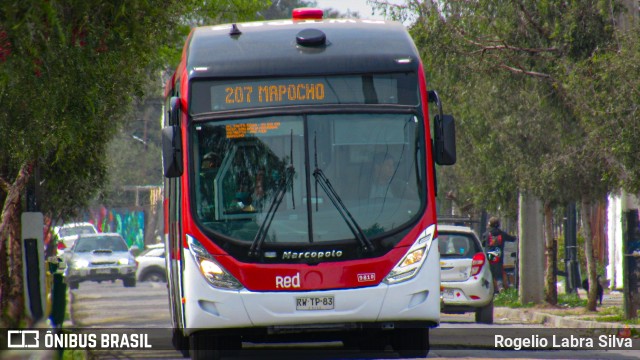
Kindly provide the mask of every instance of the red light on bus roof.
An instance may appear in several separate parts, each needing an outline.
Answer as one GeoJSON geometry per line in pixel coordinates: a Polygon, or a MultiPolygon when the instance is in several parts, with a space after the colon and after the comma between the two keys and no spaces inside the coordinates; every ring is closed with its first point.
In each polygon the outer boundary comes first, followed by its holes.
{"type": "Polygon", "coordinates": [[[296,8],[292,10],[292,16],[293,20],[322,20],[324,13],[322,9],[316,8],[296,8]]]}

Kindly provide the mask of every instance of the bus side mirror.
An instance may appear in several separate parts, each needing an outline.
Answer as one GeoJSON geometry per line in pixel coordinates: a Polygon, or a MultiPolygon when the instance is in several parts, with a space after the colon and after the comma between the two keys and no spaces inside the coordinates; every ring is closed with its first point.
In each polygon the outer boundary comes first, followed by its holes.
{"type": "Polygon", "coordinates": [[[178,125],[179,123],[179,114],[180,106],[179,97],[174,96],[170,100],[170,109],[168,110],[169,124],[170,125],[178,125]]]}
{"type": "Polygon", "coordinates": [[[434,136],[435,144],[435,162],[439,165],[454,165],[456,161],[455,126],[455,122],[453,116],[449,115],[436,115],[434,121],[434,128],[435,132],[434,136]]]}
{"type": "Polygon", "coordinates": [[[182,150],[182,145],[180,127],[176,125],[164,127],[162,130],[162,141],[163,163],[164,176],[168,178],[173,178],[181,176],[183,171],[182,150]]]}

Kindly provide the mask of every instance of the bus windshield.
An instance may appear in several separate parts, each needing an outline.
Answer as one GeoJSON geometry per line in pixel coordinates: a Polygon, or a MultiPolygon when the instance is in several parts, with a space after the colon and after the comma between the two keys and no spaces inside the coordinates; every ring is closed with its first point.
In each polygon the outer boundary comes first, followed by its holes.
{"type": "Polygon", "coordinates": [[[278,116],[225,121],[200,122],[195,125],[193,155],[197,172],[195,178],[195,211],[200,223],[212,230],[239,241],[253,242],[261,227],[266,228],[265,243],[320,243],[332,241],[354,241],[354,232],[343,214],[345,208],[367,237],[390,231],[407,224],[418,215],[423,205],[417,163],[420,124],[417,116],[409,114],[332,114],[324,115],[278,116]],[[343,204],[343,209],[333,201],[321,182],[330,182],[333,192],[343,204]],[[314,175],[318,170],[322,172],[323,178],[314,175]]]}
{"type": "Polygon", "coordinates": [[[351,113],[347,114],[310,114],[261,117],[229,120],[203,121],[194,124],[192,156],[195,186],[191,195],[194,202],[193,208],[201,225],[226,237],[249,244],[255,241],[260,231],[265,244],[273,243],[310,245],[341,241],[354,241],[358,236],[350,224],[349,216],[361,230],[362,235],[368,238],[400,228],[417,219],[426,198],[421,187],[424,161],[419,150],[422,121],[417,115],[404,113],[351,113]]]}

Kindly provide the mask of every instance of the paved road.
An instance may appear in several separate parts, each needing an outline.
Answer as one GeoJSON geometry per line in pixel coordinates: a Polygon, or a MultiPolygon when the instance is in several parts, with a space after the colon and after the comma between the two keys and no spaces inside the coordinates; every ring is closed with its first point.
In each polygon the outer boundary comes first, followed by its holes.
{"type": "Polygon", "coordinates": [[[139,282],[135,288],[125,288],[120,280],[114,283],[106,282],[101,283],[83,282],[78,290],[71,290],[71,310],[73,321],[76,326],[100,328],[101,327],[129,327],[134,326],[138,328],[170,328],[170,319],[166,283],[139,282]]]}
{"type": "MultiPolygon", "coordinates": [[[[124,288],[119,280],[114,283],[82,283],[79,289],[72,291],[71,313],[75,326],[86,328],[121,328],[162,329],[162,337],[169,333],[170,322],[165,283],[140,283],[134,288],[124,288]]],[[[596,350],[582,351],[567,350],[555,351],[514,351],[486,349],[470,349],[459,345],[479,343],[482,336],[496,332],[510,333],[540,327],[533,324],[524,324],[505,319],[496,319],[496,324],[492,325],[475,324],[472,315],[443,315],[441,326],[431,332],[432,349],[428,358],[505,358],[536,359],[540,358],[557,359],[640,359],[640,349],[634,352],[626,351],[600,351],[596,350]]],[[[242,352],[233,359],[264,359],[265,357],[283,359],[315,358],[320,359],[363,359],[399,358],[397,354],[390,351],[373,353],[351,352],[343,348],[340,342],[327,343],[272,345],[251,344],[245,343],[242,352]]],[[[149,350],[95,351],[88,355],[92,358],[105,359],[182,359],[179,353],[170,349],[164,350],[149,350]]]]}

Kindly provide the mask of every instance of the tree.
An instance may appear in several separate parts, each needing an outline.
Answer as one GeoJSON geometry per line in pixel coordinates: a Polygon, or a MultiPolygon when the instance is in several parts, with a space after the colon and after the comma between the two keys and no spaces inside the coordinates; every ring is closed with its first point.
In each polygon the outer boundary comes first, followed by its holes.
{"type": "Polygon", "coordinates": [[[0,220],[0,320],[8,327],[16,326],[24,319],[19,221],[24,205],[24,192],[34,173],[38,172],[38,184],[41,188],[40,210],[51,216],[67,217],[80,208],[104,185],[106,176],[106,146],[127,120],[126,115],[134,98],[142,96],[149,74],[153,74],[169,59],[175,60],[181,49],[177,46],[188,27],[181,23],[184,19],[248,19],[265,4],[256,0],[212,1],[177,1],[139,0],[106,2],[97,0],[27,1],[7,0],[0,7],[0,145],[0,199],[3,205],[0,220]]]}
{"type": "MultiPolygon", "coordinates": [[[[639,132],[611,125],[611,114],[626,114],[624,125],[637,125],[637,96],[638,78],[624,75],[619,70],[637,60],[637,50],[621,51],[620,42],[627,39],[614,24],[621,8],[617,1],[505,1],[497,0],[426,2],[412,0],[401,6],[394,6],[382,1],[373,1],[399,20],[415,17],[411,32],[422,54],[430,85],[439,90],[458,116],[459,165],[453,169],[460,181],[453,190],[480,208],[496,209],[510,207],[517,192],[529,192],[542,199],[546,207],[554,207],[570,201],[579,201],[585,207],[621,186],[637,188],[638,177],[631,179],[638,169],[637,152],[633,150],[639,132]],[[621,85],[627,98],[615,97],[621,103],[612,106],[610,96],[621,85]]],[[[595,292],[590,292],[588,308],[595,311],[595,292]]],[[[589,266],[589,280],[595,282],[595,266],[589,266]]],[[[593,264],[593,254],[587,250],[587,264],[593,264]]],[[[585,240],[585,250],[590,249],[591,238],[585,240]]],[[[549,275],[548,286],[554,286],[553,277],[549,275]]],[[[637,74],[637,64],[631,72],[637,74]]],[[[548,301],[555,301],[552,293],[548,301]]]]}

